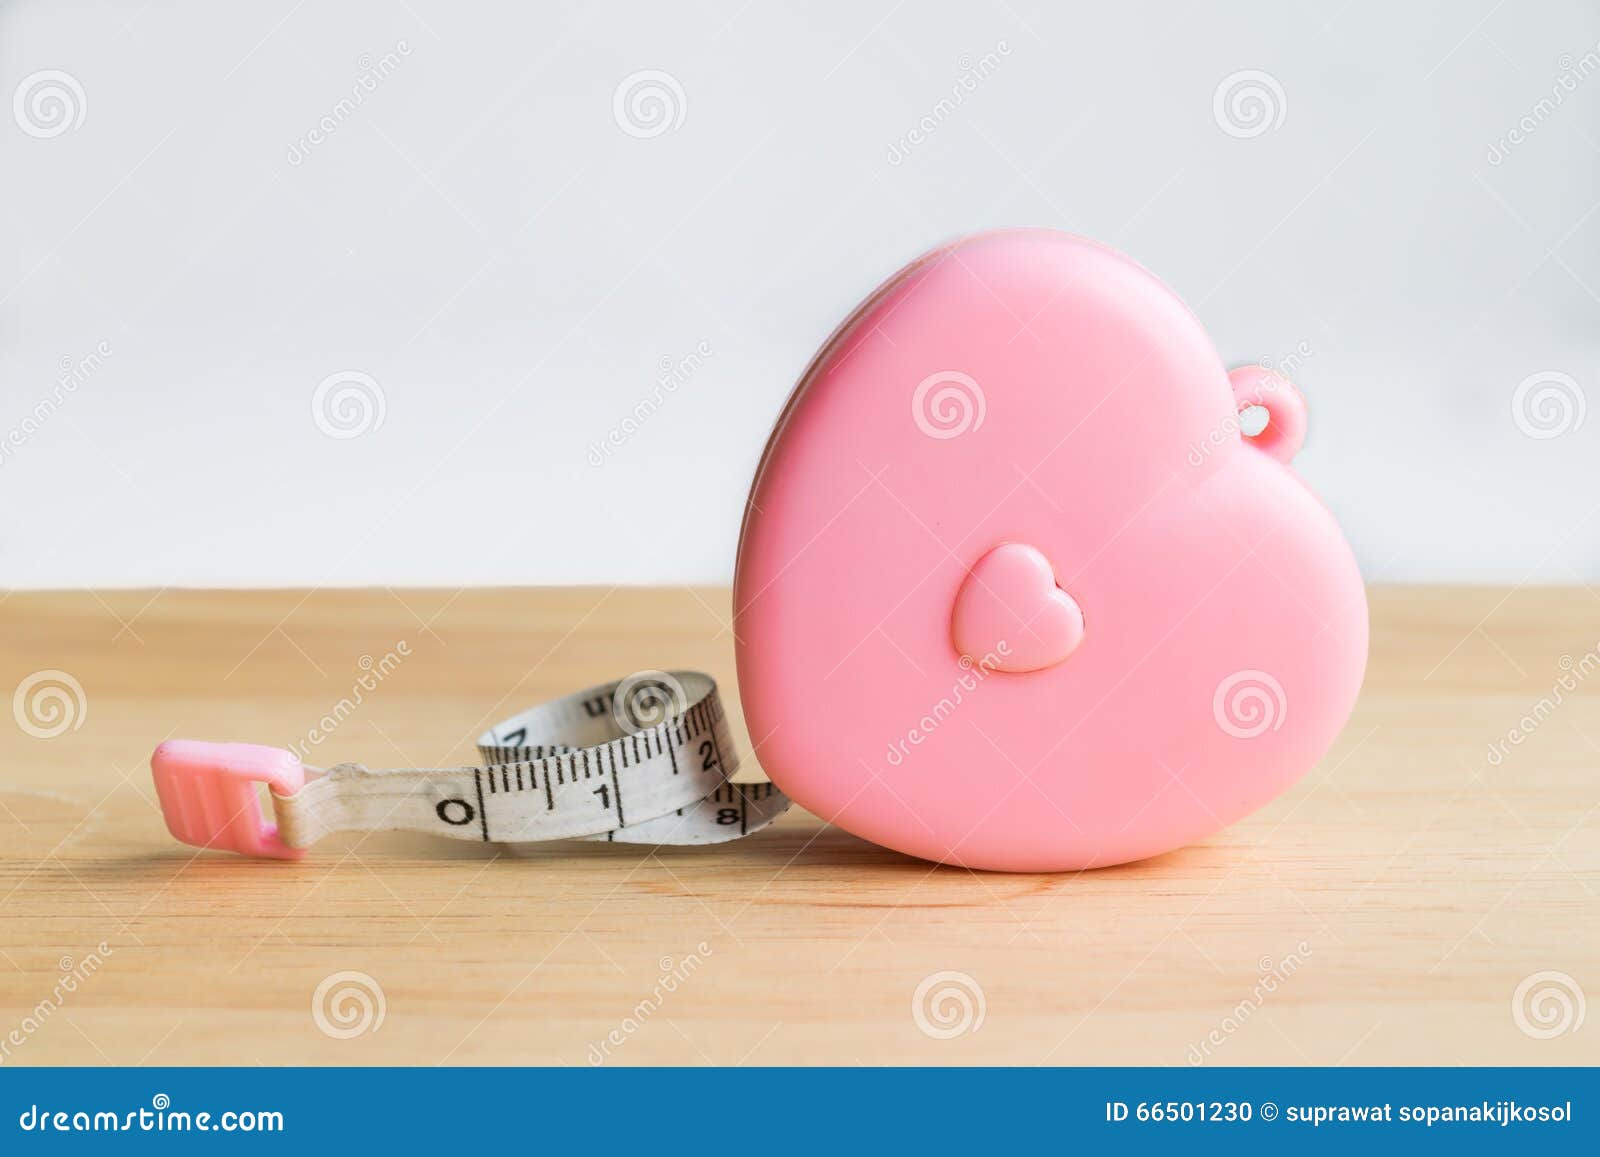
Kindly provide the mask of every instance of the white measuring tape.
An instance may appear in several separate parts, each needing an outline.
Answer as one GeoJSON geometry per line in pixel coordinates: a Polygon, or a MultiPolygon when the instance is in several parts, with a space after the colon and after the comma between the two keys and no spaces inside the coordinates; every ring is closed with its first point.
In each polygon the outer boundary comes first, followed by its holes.
{"type": "Polygon", "coordinates": [[[192,844],[273,856],[273,848],[302,849],[335,832],[405,830],[506,845],[573,839],[661,845],[697,845],[731,841],[764,828],[790,807],[790,800],[769,783],[733,784],[738,762],[714,680],[702,673],[649,671],[536,706],[492,728],[477,740],[484,765],[441,769],[370,769],[354,762],[304,771],[303,783],[283,783],[278,772],[287,765],[296,781],[302,772],[290,753],[238,744],[164,744],[152,761],[164,813],[173,834],[192,844]],[[266,781],[278,829],[261,828],[254,803],[254,781],[266,781]]]}

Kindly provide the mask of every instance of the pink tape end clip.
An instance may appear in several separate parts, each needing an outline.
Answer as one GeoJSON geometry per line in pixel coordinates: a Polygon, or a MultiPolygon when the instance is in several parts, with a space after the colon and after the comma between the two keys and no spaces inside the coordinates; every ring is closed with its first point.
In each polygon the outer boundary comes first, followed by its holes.
{"type": "Polygon", "coordinates": [[[288,750],[259,745],[181,740],[163,742],[152,755],[151,764],[156,790],[169,831],[179,840],[197,847],[228,850],[259,858],[299,859],[305,850],[284,844],[275,825],[265,821],[255,784],[264,781],[276,795],[292,795],[304,785],[305,771],[300,759],[288,750]]]}

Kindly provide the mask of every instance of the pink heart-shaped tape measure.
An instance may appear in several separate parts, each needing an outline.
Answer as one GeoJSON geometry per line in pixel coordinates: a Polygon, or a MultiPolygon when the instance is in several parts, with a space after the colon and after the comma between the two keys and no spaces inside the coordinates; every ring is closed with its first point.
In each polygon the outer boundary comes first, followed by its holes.
{"type": "Polygon", "coordinates": [[[1074,870],[1148,857],[1202,838],[1270,801],[1318,762],[1347,720],[1362,681],[1368,637],[1364,585],[1335,519],[1288,465],[1305,438],[1305,402],[1284,376],[1254,366],[1228,373],[1195,315],[1158,279],[1108,247],[1050,230],[1012,230],[974,236],[924,255],[868,297],[822,349],[789,400],[762,458],[746,512],[735,581],[740,697],[762,767],[795,802],[865,838],[928,859],[1001,870],[1074,870]],[[1267,428],[1246,437],[1240,412],[1264,406],[1267,428]]]}

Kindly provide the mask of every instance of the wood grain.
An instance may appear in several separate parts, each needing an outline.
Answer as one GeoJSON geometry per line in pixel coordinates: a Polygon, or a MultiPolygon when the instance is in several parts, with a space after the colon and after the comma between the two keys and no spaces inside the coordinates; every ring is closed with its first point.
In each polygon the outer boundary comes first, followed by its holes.
{"type": "Polygon", "coordinates": [[[480,728],[540,699],[646,667],[701,667],[720,679],[741,744],[726,591],[707,590],[14,593],[0,602],[4,693],[41,669],[68,671],[84,689],[76,726],[51,739],[0,726],[0,1030],[6,1063],[589,1063],[609,1033],[611,1063],[1220,1063],[1600,1063],[1600,1009],[1582,1027],[1540,1040],[1520,1029],[1511,998],[1525,977],[1553,970],[1600,998],[1600,679],[1579,673],[1600,642],[1600,598],[1588,590],[1374,589],[1372,663],[1362,702],[1331,755],[1286,797],[1206,843],[1141,864],[1077,875],[1007,876],[933,867],[869,845],[797,812],[743,843],[702,850],[556,844],[517,858],[484,847],[396,834],[328,839],[297,865],[195,853],[169,840],[155,807],[145,760],[163,737],[227,738],[285,745],[306,735],[375,661],[405,640],[410,653],[317,748],[315,762],[427,765],[469,760],[480,728]],[[321,1032],[311,1007],[318,984],[342,971],[365,973],[384,993],[382,1025],[346,1040],[321,1032]],[[946,1040],[919,1030],[912,995],[927,976],[963,972],[982,992],[982,1026],[946,1040]],[[60,967],[81,968],[97,952],[99,970],[57,998],[60,967]],[[1535,725],[1497,761],[1488,754],[1527,715],[1535,725]],[[662,969],[690,974],[661,992],[662,969]]]}

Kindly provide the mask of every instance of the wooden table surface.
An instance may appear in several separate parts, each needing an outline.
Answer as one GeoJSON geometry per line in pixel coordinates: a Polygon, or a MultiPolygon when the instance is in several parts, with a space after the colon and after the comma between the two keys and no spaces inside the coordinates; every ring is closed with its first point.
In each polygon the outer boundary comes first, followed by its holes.
{"type": "Polygon", "coordinates": [[[1372,661],[1361,703],[1329,757],[1283,799],[1203,844],[1145,863],[1083,874],[1011,876],[933,867],[869,845],[797,811],[748,841],[703,850],[564,844],[516,859],[485,846],[397,834],[330,838],[297,865],[194,852],[169,839],[155,806],[146,758],[169,735],[289,745],[353,689],[365,668],[405,642],[408,653],[318,749],[314,763],[358,759],[376,766],[472,762],[475,733],[526,704],[642,668],[697,667],[719,678],[741,744],[726,591],[661,590],[15,593],[0,602],[4,693],[41,671],[66,671],[83,689],[69,719],[0,726],[0,1055],[7,1063],[588,1064],[602,1051],[609,1063],[1479,1063],[1600,1063],[1600,1008],[1577,1024],[1580,993],[1600,997],[1600,684],[1600,595],[1586,589],[1374,589],[1372,661]],[[974,1009],[967,1031],[945,1038],[919,1029],[913,994],[934,974],[945,1012],[974,1009]],[[347,1037],[336,1017],[381,994],[382,1019],[347,1037]],[[313,1015],[314,993],[329,981],[333,1017],[313,1015]],[[1529,733],[1497,760],[1489,752],[1519,726],[1529,733]]]}

